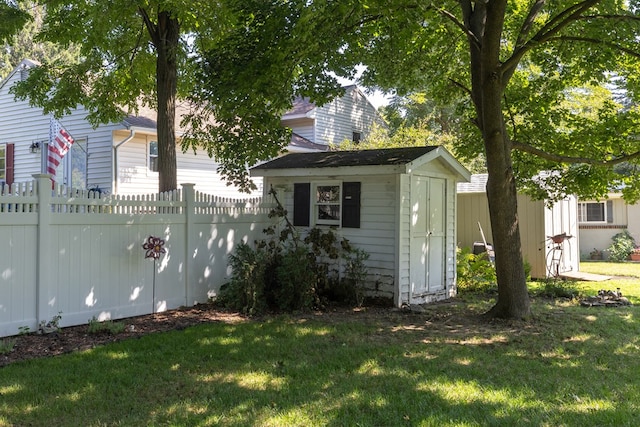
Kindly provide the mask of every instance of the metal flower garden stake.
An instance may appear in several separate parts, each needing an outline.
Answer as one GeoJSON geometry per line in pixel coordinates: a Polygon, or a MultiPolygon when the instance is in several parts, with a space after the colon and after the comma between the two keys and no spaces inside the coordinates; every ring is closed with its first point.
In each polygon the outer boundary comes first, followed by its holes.
{"type": "Polygon", "coordinates": [[[156,312],[155,301],[155,291],[156,265],[156,261],[160,258],[161,254],[166,253],[164,246],[165,242],[164,240],[153,236],[149,236],[146,241],[142,246],[145,251],[145,258],[150,258],[154,260],[153,269],[152,298],[152,312],[156,312]]]}

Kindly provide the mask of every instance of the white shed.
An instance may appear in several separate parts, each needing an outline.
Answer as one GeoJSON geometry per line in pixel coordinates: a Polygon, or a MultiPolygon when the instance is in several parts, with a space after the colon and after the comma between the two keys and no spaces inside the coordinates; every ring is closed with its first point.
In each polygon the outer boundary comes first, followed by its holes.
{"type": "MultiPolygon", "coordinates": [[[[542,200],[534,200],[523,194],[518,194],[518,213],[523,259],[531,265],[531,277],[540,279],[557,274],[566,274],[579,271],[579,245],[577,211],[577,198],[572,196],[557,202],[550,207],[542,200]],[[553,243],[549,237],[561,235],[568,236],[560,243],[553,243]]],[[[488,202],[486,192],[487,174],[477,174],[472,176],[469,183],[460,183],[457,188],[459,209],[457,222],[459,246],[472,248],[475,242],[481,242],[482,238],[478,223],[482,226],[486,239],[491,242],[492,231],[490,222],[488,202]]]]}
{"type": "Polygon", "coordinates": [[[430,146],[373,150],[306,153],[292,153],[252,168],[251,176],[264,177],[264,191],[268,192],[272,186],[278,192],[295,225],[302,227],[336,227],[338,234],[370,254],[367,267],[369,272],[369,295],[392,299],[396,306],[425,303],[454,296],[456,291],[456,183],[470,179],[470,173],[443,147],[430,146]],[[335,195],[329,200],[322,198],[327,192],[335,195]]]}

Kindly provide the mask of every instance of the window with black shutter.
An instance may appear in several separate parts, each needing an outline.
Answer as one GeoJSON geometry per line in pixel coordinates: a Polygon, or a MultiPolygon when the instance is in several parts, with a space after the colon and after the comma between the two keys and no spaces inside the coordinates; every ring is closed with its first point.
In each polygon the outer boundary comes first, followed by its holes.
{"type": "Polygon", "coordinates": [[[334,181],[332,182],[304,183],[294,183],[294,203],[293,222],[295,226],[325,225],[334,226],[341,226],[347,228],[360,228],[360,204],[361,182],[344,182],[334,181]]]}

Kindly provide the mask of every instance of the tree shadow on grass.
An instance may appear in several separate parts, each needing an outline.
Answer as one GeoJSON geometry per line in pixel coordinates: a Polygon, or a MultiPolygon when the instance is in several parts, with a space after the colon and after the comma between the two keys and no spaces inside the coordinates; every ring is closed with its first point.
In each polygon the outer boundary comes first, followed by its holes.
{"type": "Polygon", "coordinates": [[[640,399],[636,360],[640,350],[636,307],[612,313],[566,311],[559,316],[556,311],[542,312],[530,323],[481,321],[475,315],[444,306],[415,316],[386,311],[367,317],[354,314],[337,321],[314,315],[276,318],[237,324],[210,324],[97,348],[92,351],[5,367],[0,382],[0,424],[12,425],[329,425],[632,425],[640,399]],[[605,333],[611,326],[620,330],[620,334],[605,333]]]}

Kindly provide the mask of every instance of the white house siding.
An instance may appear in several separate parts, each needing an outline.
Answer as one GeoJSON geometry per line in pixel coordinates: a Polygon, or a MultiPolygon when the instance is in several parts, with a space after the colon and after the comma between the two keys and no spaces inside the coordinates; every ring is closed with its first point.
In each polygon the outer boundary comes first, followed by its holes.
{"type": "MultiPolygon", "coordinates": [[[[158,191],[158,173],[150,170],[148,164],[148,144],[157,139],[156,135],[138,133],[131,140],[120,146],[117,150],[117,190],[118,194],[128,195],[153,193],[158,191]]],[[[262,196],[262,178],[252,178],[258,189],[249,194],[240,192],[235,186],[228,186],[217,171],[218,163],[209,157],[206,151],[199,149],[194,156],[192,149],[184,153],[179,146],[176,154],[177,160],[177,180],[179,186],[184,183],[195,183],[200,192],[215,195],[219,197],[244,198],[262,196]]],[[[117,132],[114,138],[114,146],[129,133],[117,132]]]]}
{"type": "Polygon", "coordinates": [[[611,193],[606,200],[612,202],[612,209],[613,217],[611,222],[605,223],[579,223],[580,243],[580,256],[589,260],[591,250],[597,249],[601,251],[605,251],[605,259],[608,255],[605,250],[612,244],[612,237],[626,230],[633,236],[637,244],[640,244],[640,203],[632,205],[626,203],[620,193],[611,193]]]}
{"type": "MultiPolygon", "coordinates": [[[[367,176],[365,180],[353,175],[349,176],[332,176],[331,180],[346,182],[361,181],[361,217],[360,228],[337,228],[336,231],[339,236],[347,239],[357,247],[367,252],[370,256],[367,262],[369,288],[375,291],[376,296],[392,298],[394,294],[396,263],[396,197],[395,188],[396,176],[367,176]]],[[[297,182],[314,182],[323,180],[307,177],[267,177],[264,185],[276,187],[287,211],[293,214],[293,184],[297,182]]]]}
{"type": "Polygon", "coordinates": [[[339,144],[345,140],[352,140],[353,132],[361,132],[363,137],[370,132],[373,123],[377,122],[383,124],[375,108],[355,86],[350,86],[343,97],[337,98],[325,105],[316,109],[315,134],[315,139],[311,141],[324,144],[339,144]]]}
{"type": "MultiPolygon", "coordinates": [[[[31,153],[29,147],[34,142],[48,143],[50,122],[49,116],[43,114],[42,109],[31,107],[27,101],[17,101],[9,92],[10,87],[20,79],[20,72],[15,72],[2,82],[0,88],[0,143],[15,143],[14,162],[14,182],[31,182],[34,174],[44,172],[43,165],[47,150],[42,149],[40,153],[31,153]]],[[[112,131],[119,125],[107,125],[101,126],[94,130],[86,120],[86,112],[83,108],[73,109],[70,114],[59,119],[61,123],[74,139],[87,139],[88,163],[87,187],[98,186],[109,190],[111,183],[111,148],[112,131]]]]}
{"type": "Polygon", "coordinates": [[[316,136],[314,130],[314,119],[310,118],[296,118],[298,119],[284,120],[282,122],[283,126],[291,128],[293,132],[313,142],[324,143],[322,142],[316,141],[316,136]]]}

